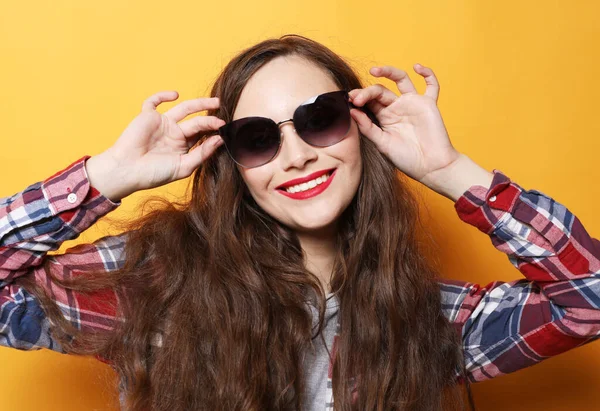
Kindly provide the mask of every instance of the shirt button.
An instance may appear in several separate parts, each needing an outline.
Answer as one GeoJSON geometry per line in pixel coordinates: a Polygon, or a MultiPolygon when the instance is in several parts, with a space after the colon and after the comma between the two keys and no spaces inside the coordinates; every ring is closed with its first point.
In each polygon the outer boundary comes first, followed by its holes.
{"type": "Polygon", "coordinates": [[[489,199],[490,202],[495,202],[497,198],[495,195],[493,197],[492,195],[489,199]]]}
{"type": "Polygon", "coordinates": [[[72,204],[76,202],[77,200],[77,195],[74,193],[70,193],[67,197],[67,201],[72,204]]]}

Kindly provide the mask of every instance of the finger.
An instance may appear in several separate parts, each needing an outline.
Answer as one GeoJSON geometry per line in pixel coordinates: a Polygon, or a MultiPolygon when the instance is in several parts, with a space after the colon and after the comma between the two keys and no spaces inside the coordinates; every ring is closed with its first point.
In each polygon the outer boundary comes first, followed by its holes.
{"type": "MultiPolygon", "coordinates": [[[[368,102],[367,101],[366,106],[375,114],[380,113],[378,112],[387,106],[385,106],[375,100],[372,100],[368,102]]],[[[354,103],[354,101],[353,96],[357,96],[362,89],[355,89],[349,92],[350,100],[353,106],[358,107],[366,105],[363,103],[359,106],[360,105],[354,103]]]]}
{"type": "Polygon", "coordinates": [[[387,106],[384,105],[380,103],[375,100],[371,100],[373,101],[369,101],[366,105],[375,115],[378,115],[380,111],[387,107],[387,106]]]}
{"type": "Polygon", "coordinates": [[[189,138],[203,131],[216,130],[225,124],[226,122],[214,116],[198,116],[191,119],[179,123],[179,127],[186,138],[189,138]]]}
{"type": "Polygon", "coordinates": [[[219,106],[219,100],[216,96],[212,98],[200,98],[189,100],[184,101],[168,110],[165,114],[169,118],[177,122],[183,119],[187,116],[194,113],[210,109],[217,109],[219,106]]]}
{"type": "Polygon", "coordinates": [[[421,65],[417,63],[414,67],[415,72],[423,77],[426,83],[426,92],[423,94],[432,98],[437,102],[439,96],[440,86],[438,81],[432,69],[421,65]]]}
{"type": "Polygon", "coordinates": [[[371,108],[378,108],[378,110],[391,104],[399,97],[386,87],[380,84],[376,84],[362,89],[352,90],[349,94],[352,99],[352,103],[356,106],[360,107],[369,102],[375,102],[380,104],[373,104],[371,108]]]}
{"type": "Polygon", "coordinates": [[[161,103],[166,102],[177,100],[179,96],[176,91],[162,91],[151,96],[146,99],[143,103],[142,107],[142,111],[146,111],[155,110],[161,103]]]}
{"type": "Polygon", "coordinates": [[[381,67],[375,67],[371,68],[370,72],[373,76],[378,77],[384,77],[396,82],[398,89],[401,94],[416,93],[417,91],[412,82],[410,78],[406,72],[400,69],[390,66],[383,66],[381,67]]]}
{"type": "Polygon", "coordinates": [[[176,179],[179,179],[187,177],[214,153],[224,142],[218,134],[207,139],[199,145],[188,152],[189,153],[181,155],[181,165],[179,169],[179,174],[176,179]]]}
{"type": "Polygon", "coordinates": [[[364,101],[363,103],[355,104],[354,99],[353,101],[353,96],[357,96],[363,89],[356,89],[349,92],[350,100],[353,106],[358,107],[366,105],[374,114],[378,114],[382,109],[387,107],[375,100],[368,101],[365,105],[364,101]]]}
{"type": "Polygon", "coordinates": [[[373,123],[365,113],[360,110],[356,109],[352,109],[351,114],[358,126],[361,133],[374,142],[378,148],[383,147],[384,145],[384,140],[383,131],[378,126],[373,123]]]}

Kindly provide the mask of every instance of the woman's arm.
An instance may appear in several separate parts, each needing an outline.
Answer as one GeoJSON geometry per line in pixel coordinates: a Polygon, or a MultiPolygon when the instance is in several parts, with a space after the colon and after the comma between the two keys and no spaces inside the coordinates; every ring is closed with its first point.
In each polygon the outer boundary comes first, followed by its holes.
{"type": "Polygon", "coordinates": [[[49,251],[57,250],[64,241],[75,239],[102,216],[118,207],[122,203],[111,201],[90,185],[85,167],[85,163],[89,156],[85,156],[42,182],[35,183],[24,190],[10,197],[0,199],[0,278],[4,283],[24,274],[28,269],[40,265],[49,251]]]}
{"type": "Polygon", "coordinates": [[[402,172],[455,202],[460,218],[489,235],[494,245],[509,256],[511,262],[525,275],[526,279],[510,283],[493,283],[483,288],[469,284],[445,284],[442,291],[446,315],[462,329],[468,378],[478,381],[528,366],[596,338],[600,331],[600,244],[590,237],[581,224],[565,207],[537,191],[524,191],[499,172],[493,176],[456,150],[451,143],[437,103],[441,87],[432,69],[416,64],[414,69],[427,85],[424,94],[418,93],[407,72],[391,66],[373,67],[370,72],[375,77],[388,79],[396,83],[400,96],[379,84],[350,91],[351,102],[358,107],[368,106],[377,118],[376,124],[361,110],[352,109],[351,113],[363,134],[402,172]]]}
{"type": "MultiPolygon", "coordinates": [[[[465,192],[455,204],[459,218],[489,235],[494,246],[507,255],[512,264],[520,270],[526,279],[506,283],[494,282],[483,287],[473,284],[445,281],[441,284],[444,314],[461,330],[464,347],[467,376],[471,381],[480,381],[527,367],[598,338],[600,334],[600,242],[590,236],[577,218],[567,208],[536,190],[525,191],[500,172],[496,171],[490,186],[475,185],[465,192]]],[[[439,191],[453,192],[456,188],[446,187],[439,191]]]]}
{"type": "Polygon", "coordinates": [[[219,107],[217,98],[200,98],[181,102],[162,114],[156,108],[163,102],[177,100],[177,92],[160,92],[145,100],[140,114],[128,125],[114,145],[104,152],[93,157],[86,156],[44,181],[31,185],[22,192],[0,200],[0,345],[24,349],[47,348],[62,351],[49,335],[50,324],[36,298],[18,283],[31,280],[45,289],[66,317],[77,329],[88,328],[106,329],[114,326],[116,303],[113,290],[83,294],[57,285],[51,278],[67,279],[86,272],[111,271],[122,267],[126,234],[113,237],[105,237],[93,243],[76,246],[61,255],[47,256],[48,252],[59,248],[62,242],[76,238],[99,218],[120,205],[120,200],[133,192],[157,187],[189,176],[223,141],[217,136],[201,141],[202,137],[217,130],[225,122],[213,116],[199,116],[186,120],[187,115],[219,107]],[[23,280],[15,282],[21,276],[23,280]]]}
{"type": "Polygon", "coordinates": [[[120,266],[124,244],[123,236],[105,237],[92,244],[79,245],[67,250],[65,254],[47,256],[48,252],[59,248],[62,242],[76,238],[100,218],[121,205],[108,199],[90,185],[84,162],[90,157],[85,156],[44,181],[31,185],[23,191],[7,198],[0,199],[0,345],[22,349],[33,349],[46,348],[62,352],[60,346],[53,340],[49,332],[50,326],[37,299],[14,281],[23,276],[32,276],[37,284],[44,286],[52,298],[75,327],[108,328],[112,326],[115,314],[110,307],[115,297],[109,293],[85,296],[60,287],[50,280],[49,274],[59,279],[70,278],[84,272],[114,270],[120,266]],[[98,304],[99,300],[110,304],[98,304]]]}

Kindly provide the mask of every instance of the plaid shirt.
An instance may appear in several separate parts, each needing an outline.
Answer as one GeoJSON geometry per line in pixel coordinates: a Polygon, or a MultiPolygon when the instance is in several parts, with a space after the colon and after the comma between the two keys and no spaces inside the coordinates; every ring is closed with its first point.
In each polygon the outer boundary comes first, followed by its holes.
{"type": "MultiPolygon", "coordinates": [[[[489,235],[494,246],[507,255],[510,261],[526,278],[510,282],[494,282],[485,286],[448,280],[441,280],[443,313],[462,333],[467,375],[470,381],[481,381],[526,367],[597,338],[600,330],[600,243],[589,236],[579,220],[563,206],[538,191],[526,191],[495,169],[491,188],[473,186],[454,204],[459,218],[489,235]]],[[[65,169],[13,196],[0,199],[0,345],[26,350],[44,348],[65,352],[49,333],[50,324],[36,299],[12,280],[23,275],[32,276],[49,291],[67,319],[80,329],[111,329],[117,319],[105,301],[114,302],[115,296],[109,290],[86,296],[57,286],[50,281],[41,263],[47,260],[51,273],[58,278],[68,278],[90,270],[114,270],[122,266],[126,234],[104,237],[91,244],[78,245],[59,255],[47,255],[48,251],[57,250],[63,241],[74,239],[101,217],[120,205],[109,200],[90,185],[84,165],[89,156],[84,156],[65,169]]]]}

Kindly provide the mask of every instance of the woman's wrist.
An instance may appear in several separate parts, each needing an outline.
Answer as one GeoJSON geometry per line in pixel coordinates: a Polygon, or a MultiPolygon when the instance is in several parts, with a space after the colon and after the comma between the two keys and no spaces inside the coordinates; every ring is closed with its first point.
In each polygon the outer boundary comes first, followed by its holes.
{"type": "Polygon", "coordinates": [[[116,160],[107,152],[90,157],[85,163],[86,172],[91,186],[95,188],[104,196],[114,202],[117,202],[136,191],[128,182],[128,177],[130,173],[120,168],[116,160]]]}
{"type": "Polygon", "coordinates": [[[450,164],[444,168],[431,173],[420,181],[433,190],[455,202],[472,186],[478,185],[489,188],[493,179],[493,173],[486,170],[477,164],[464,154],[460,154],[458,158],[450,164]]]}

